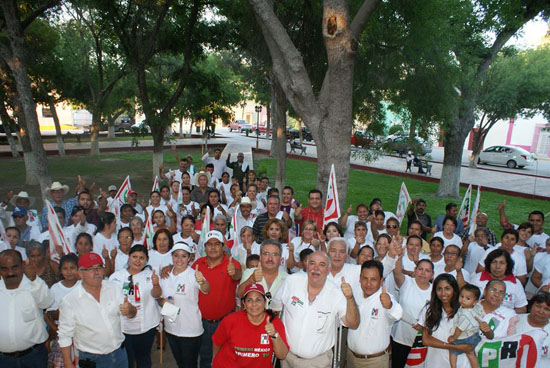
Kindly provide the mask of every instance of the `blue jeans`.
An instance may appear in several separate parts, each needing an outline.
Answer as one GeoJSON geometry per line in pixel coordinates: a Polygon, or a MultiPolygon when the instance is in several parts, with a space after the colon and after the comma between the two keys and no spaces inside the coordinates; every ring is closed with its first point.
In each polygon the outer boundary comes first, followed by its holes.
{"type": "Polygon", "coordinates": [[[202,321],[204,332],[201,337],[200,354],[200,368],[211,368],[212,361],[213,357],[212,346],[212,336],[217,328],[220,322],[209,322],[204,319],[202,321]]]}
{"type": "Polygon", "coordinates": [[[33,347],[31,352],[24,356],[20,357],[11,357],[6,355],[0,354],[0,367],[5,368],[46,368],[48,360],[48,354],[44,344],[38,344],[33,347]]]}
{"type": "Polygon", "coordinates": [[[179,368],[197,368],[198,359],[200,346],[201,346],[201,336],[193,337],[180,337],[176,336],[166,333],[167,338],[173,355],[176,361],[179,368]]]}
{"type": "Polygon", "coordinates": [[[128,363],[126,351],[123,347],[121,347],[108,354],[96,354],[79,351],[79,360],[84,360],[88,359],[95,363],[97,368],[119,368],[128,367],[128,363]]]}
{"type": "Polygon", "coordinates": [[[137,368],[151,368],[151,351],[156,332],[156,327],[142,334],[136,335],[125,334],[125,340],[124,344],[128,358],[128,367],[133,368],[135,361],[137,368]]]}

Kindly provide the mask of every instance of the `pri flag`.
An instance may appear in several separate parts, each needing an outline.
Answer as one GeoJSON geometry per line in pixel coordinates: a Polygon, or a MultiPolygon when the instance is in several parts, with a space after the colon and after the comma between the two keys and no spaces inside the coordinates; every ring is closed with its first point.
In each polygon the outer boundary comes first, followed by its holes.
{"type": "Polygon", "coordinates": [[[471,201],[472,185],[470,184],[464,196],[458,215],[458,220],[462,221],[463,224],[465,228],[468,226],[469,221],[470,209],[471,201]]]}
{"type": "Polygon", "coordinates": [[[408,368],[423,368],[427,354],[427,347],[424,346],[422,340],[422,332],[418,330],[416,336],[410,351],[408,355],[405,367],[408,368]]]}
{"type": "Polygon", "coordinates": [[[160,190],[160,185],[159,178],[157,175],[155,178],[151,192],[158,191],[160,190]]]}
{"type": "Polygon", "coordinates": [[[144,241],[143,245],[150,251],[153,247],[153,238],[155,233],[153,228],[152,219],[152,215],[151,215],[147,217],[147,220],[144,227],[144,241]]]}
{"type": "Polygon", "coordinates": [[[480,201],[480,196],[481,186],[478,185],[476,199],[473,209],[470,215],[470,227],[469,234],[474,234],[475,231],[477,227],[476,221],[476,217],[479,211],[480,201]]]}
{"type": "Polygon", "coordinates": [[[120,205],[127,203],[128,198],[128,194],[131,189],[131,186],[129,176],[127,176],[117,192],[111,203],[106,206],[106,211],[114,213],[117,219],[120,218],[120,205]]]}
{"type": "Polygon", "coordinates": [[[53,259],[57,255],[57,251],[54,245],[60,245],[63,249],[64,253],[67,254],[71,253],[71,249],[68,241],[65,237],[57,216],[51,203],[47,200],[46,200],[48,223],[48,229],[50,237],[50,251],[53,259]]]}
{"type": "Polygon", "coordinates": [[[400,224],[401,224],[406,212],[407,208],[411,202],[411,199],[405,184],[403,181],[400,190],[397,208],[395,213],[396,217],[400,224]]]}
{"type": "Polygon", "coordinates": [[[334,168],[334,164],[332,164],[328,183],[327,195],[325,207],[324,212],[324,225],[332,221],[338,221],[341,215],[339,206],[338,197],[337,185],[336,181],[334,168]]]}
{"type": "Polygon", "coordinates": [[[210,231],[211,220],[210,207],[206,206],[206,211],[205,216],[202,222],[201,231],[199,241],[199,252],[201,257],[206,256],[204,244],[205,242],[207,233],[210,231]]]}
{"type": "Polygon", "coordinates": [[[484,340],[478,344],[475,350],[479,365],[479,367],[500,368],[526,368],[543,367],[548,366],[548,360],[542,357],[548,358],[548,333],[542,329],[534,329],[525,333],[505,337],[500,339],[484,340]]]}

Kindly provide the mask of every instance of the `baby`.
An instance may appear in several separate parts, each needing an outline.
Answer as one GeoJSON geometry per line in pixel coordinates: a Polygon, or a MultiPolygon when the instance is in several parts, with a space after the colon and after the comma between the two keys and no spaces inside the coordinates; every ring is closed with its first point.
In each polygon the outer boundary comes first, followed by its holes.
{"type": "MultiPolygon", "coordinates": [[[[470,284],[467,284],[461,288],[459,299],[460,307],[455,316],[455,333],[448,338],[448,342],[454,345],[464,344],[476,346],[480,342],[481,338],[479,334],[479,321],[482,317],[482,308],[478,301],[480,297],[480,291],[478,287],[470,284]]],[[[462,352],[450,350],[449,355],[450,364],[452,368],[456,368],[457,358],[462,352]]],[[[472,368],[478,368],[478,363],[474,352],[466,353],[472,368]]]]}

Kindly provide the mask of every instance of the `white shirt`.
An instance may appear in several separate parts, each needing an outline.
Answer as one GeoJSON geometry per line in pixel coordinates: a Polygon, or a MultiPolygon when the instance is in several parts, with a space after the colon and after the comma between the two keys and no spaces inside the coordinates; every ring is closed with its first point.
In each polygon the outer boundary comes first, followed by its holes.
{"type": "Polygon", "coordinates": [[[545,249],[546,247],[546,242],[549,237],[550,239],[550,236],[543,232],[539,234],[532,234],[530,238],[525,242],[532,248],[536,246],[545,249]]]}
{"type": "Polygon", "coordinates": [[[444,245],[444,249],[449,245],[455,245],[459,247],[460,248],[462,248],[463,242],[462,244],[462,239],[457,234],[453,234],[452,238],[448,239],[444,236],[443,231],[438,231],[432,236],[435,237],[439,237],[443,239],[444,245]]]}
{"type": "Polygon", "coordinates": [[[75,347],[80,351],[96,354],[108,354],[119,348],[124,340],[124,336],[121,329],[120,306],[124,301],[122,290],[114,283],[104,280],[102,283],[99,302],[80,284],[65,296],[60,305],[60,314],[58,335],[60,347],[68,347],[74,342],[75,347]]]}
{"type": "Polygon", "coordinates": [[[122,252],[119,247],[115,259],[115,272],[127,268],[128,266],[129,255],[122,252]]]}
{"type": "Polygon", "coordinates": [[[163,293],[163,297],[167,298],[171,295],[173,304],[181,309],[174,323],[167,319],[164,320],[164,325],[167,332],[178,337],[194,337],[202,335],[204,331],[202,324],[201,315],[198,305],[200,286],[195,278],[195,271],[188,266],[186,270],[177,275],[171,274],[165,279],[161,279],[160,282],[163,293]]]}
{"type": "MultiPolygon", "coordinates": [[[[288,276],[288,272],[279,270],[277,276],[273,281],[270,288],[268,286],[265,277],[259,282],[263,287],[266,293],[270,292],[272,296],[275,295],[285,282],[288,276]]],[[[247,281],[256,269],[256,267],[252,268],[249,268],[243,271],[241,279],[239,285],[240,285],[247,281]]],[[[271,306],[271,301],[268,302],[269,306],[271,306]]],[[[278,307],[273,309],[280,309],[280,305],[278,307]]]]}
{"type": "Polygon", "coordinates": [[[516,331],[519,335],[521,333],[529,335],[534,338],[536,343],[539,356],[536,363],[535,367],[540,368],[547,368],[550,364],[550,323],[546,324],[543,328],[538,327],[534,327],[530,325],[527,318],[529,314],[520,314],[518,323],[516,327],[516,331]],[[535,330],[541,330],[546,333],[537,334],[537,336],[534,334],[529,332],[535,330]]]}
{"type": "Polygon", "coordinates": [[[350,284],[352,288],[357,287],[361,287],[359,282],[361,271],[361,265],[344,263],[342,269],[337,273],[333,275],[330,271],[326,279],[331,281],[340,289],[342,281],[341,278],[344,277],[346,282],[350,284]]]}
{"type": "MultiPolygon", "coordinates": [[[[466,259],[464,264],[464,268],[471,274],[476,273],[477,265],[484,261],[486,249],[481,246],[475,242],[471,242],[468,247],[468,250],[466,255],[466,259]]],[[[492,249],[490,250],[497,249],[489,244],[487,250],[492,249]]]]}
{"type": "Polygon", "coordinates": [[[391,330],[394,322],[401,318],[403,311],[400,305],[390,296],[392,303],[391,309],[387,309],[382,306],[380,299],[381,289],[370,296],[365,297],[362,288],[353,288],[355,298],[360,314],[360,326],[356,329],[349,329],[347,338],[348,346],[355,353],[364,355],[377,353],[382,351],[389,347],[391,330]]]}
{"type": "Polygon", "coordinates": [[[108,279],[117,284],[121,289],[125,297],[127,296],[130,303],[136,307],[137,313],[135,317],[131,319],[121,315],[122,331],[126,334],[135,335],[144,333],[159,325],[161,317],[156,300],[152,297],[151,292],[153,288],[152,279],[152,271],[147,268],[132,277],[134,288],[129,290],[130,274],[127,269],[123,269],[112,274],[108,279]]]}
{"type": "MultiPolygon", "coordinates": [[[[520,281],[515,278],[515,282],[510,281],[506,279],[502,281],[506,284],[506,291],[502,305],[511,309],[523,307],[527,305],[527,301],[524,289],[520,281]]],[[[473,276],[470,283],[479,287],[482,295],[489,280],[480,280],[484,272],[480,272],[473,276]]]]}
{"type": "MultiPolygon", "coordinates": [[[[499,339],[511,335],[515,334],[515,328],[518,318],[516,313],[514,310],[501,305],[495,310],[484,315],[483,315],[482,319],[485,323],[486,321],[493,331],[494,335],[494,339],[499,339]]],[[[486,339],[486,338],[480,330],[480,335],[482,339],[486,339]]]]}
{"type": "MultiPolygon", "coordinates": [[[[512,272],[516,277],[519,276],[527,275],[527,269],[525,256],[524,249],[527,249],[522,247],[519,251],[514,247],[513,251],[510,255],[514,262],[514,266],[512,272]]],[[[494,248],[490,248],[486,250],[484,256],[480,260],[478,264],[485,268],[485,260],[489,253],[496,249],[500,248],[501,244],[499,242],[494,248]]]]}
{"type": "MultiPolygon", "coordinates": [[[[449,359],[449,350],[436,348],[432,347],[428,347],[426,357],[424,363],[424,367],[446,367],[450,366],[449,359]]],[[[442,310],[441,320],[438,327],[432,332],[432,336],[446,343],[448,339],[454,332],[455,320],[457,315],[450,319],[447,316],[445,310],[442,310]]],[[[419,324],[425,327],[425,322],[427,307],[424,307],[419,316],[419,324]]]]}
{"type": "Polygon", "coordinates": [[[4,353],[8,353],[25,350],[37,344],[45,342],[48,337],[42,311],[52,304],[53,299],[49,290],[46,284],[41,278],[37,277],[34,281],[30,281],[24,274],[20,283],[17,289],[8,290],[5,285],[4,280],[0,280],[0,352],[4,353]]]}
{"type": "Polygon", "coordinates": [[[342,291],[328,279],[322,290],[310,304],[307,290],[308,284],[307,274],[301,272],[289,276],[283,286],[274,298],[276,305],[282,305],[284,311],[282,319],[286,330],[288,344],[292,353],[304,358],[310,359],[326,352],[334,346],[336,339],[336,318],[342,319],[346,315],[347,303],[342,291]]]}
{"type": "Polygon", "coordinates": [[[400,293],[399,302],[402,307],[403,311],[402,319],[395,324],[392,330],[392,336],[394,340],[400,344],[408,346],[412,346],[416,336],[417,332],[411,325],[418,323],[418,316],[423,307],[429,302],[431,296],[432,284],[425,290],[421,289],[417,284],[414,278],[405,275],[405,280],[400,289],[400,293]]]}
{"type": "Polygon", "coordinates": [[[116,234],[113,233],[109,239],[99,232],[93,237],[93,252],[96,253],[105,261],[102,254],[104,245],[108,252],[110,257],[110,252],[118,247],[118,240],[116,234]]]}
{"type": "Polygon", "coordinates": [[[54,300],[52,305],[46,311],[51,311],[59,309],[59,306],[63,298],[81,282],[79,279],[72,287],[67,287],[60,281],[54,284],[50,289],[50,291],[54,300]]]}
{"type": "Polygon", "coordinates": [[[168,265],[172,264],[172,255],[170,251],[166,252],[167,253],[162,254],[157,251],[153,249],[149,251],[149,259],[148,263],[160,276],[160,272],[162,268],[168,265]]]}
{"type": "Polygon", "coordinates": [[[541,279],[542,283],[541,282],[541,287],[545,285],[550,284],[550,254],[545,252],[546,253],[537,253],[534,260],[534,269],[538,271],[542,275],[541,279]]]}
{"type": "MultiPolygon", "coordinates": [[[[24,262],[27,258],[26,253],[26,249],[22,247],[16,246],[15,246],[14,250],[18,251],[21,255],[24,262]]],[[[0,252],[4,250],[11,249],[12,249],[10,245],[7,242],[0,240],[0,252]]]]}
{"type": "MultiPolygon", "coordinates": [[[[447,272],[445,271],[443,266],[443,268],[439,272],[435,272],[433,278],[435,279],[439,274],[443,274],[443,273],[451,275],[457,279],[457,273],[456,269],[451,270],[453,271],[447,272]]],[[[467,270],[463,268],[462,267],[461,271],[463,278],[466,283],[470,283],[471,277],[470,273],[467,270]]]]}
{"type": "Polygon", "coordinates": [[[209,157],[209,153],[207,152],[203,155],[202,159],[203,163],[208,164],[213,164],[214,168],[214,173],[213,171],[212,177],[217,179],[221,179],[223,172],[227,171],[226,164],[226,160],[225,160],[220,157],[220,159],[216,159],[212,157],[209,157]]]}
{"type": "Polygon", "coordinates": [[[93,224],[87,222],[83,225],[79,224],[73,224],[64,228],[63,230],[69,244],[72,250],[76,252],[75,245],[76,241],[76,237],[81,233],[87,233],[93,238],[97,227],[93,224]]]}

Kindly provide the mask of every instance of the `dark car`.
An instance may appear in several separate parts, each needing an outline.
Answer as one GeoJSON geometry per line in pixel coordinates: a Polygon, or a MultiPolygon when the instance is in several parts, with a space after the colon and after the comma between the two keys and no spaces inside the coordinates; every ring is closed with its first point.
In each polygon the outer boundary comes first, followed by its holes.
{"type": "Polygon", "coordinates": [[[350,140],[350,141],[353,146],[360,147],[365,147],[372,146],[375,142],[375,138],[373,134],[371,133],[367,133],[360,131],[356,131],[352,136],[350,140]]]}
{"type": "Polygon", "coordinates": [[[115,131],[122,132],[129,131],[131,128],[133,124],[133,120],[131,117],[127,116],[123,116],[116,120],[115,122],[115,131]]]}
{"type": "Polygon", "coordinates": [[[425,155],[432,152],[432,149],[430,145],[419,137],[416,137],[411,140],[407,137],[397,137],[386,141],[385,146],[386,150],[397,152],[401,156],[406,154],[410,150],[414,153],[418,155],[425,155]]]}
{"type": "MultiPolygon", "coordinates": [[[[307,127],[302,127],[302,134],[303,140],[309,141],[313,141],[313,138],[311,133],[307,127]]],[[[290,140],[299,139],[299,130],[297,129],[290,129],[288,135],[288,136],[290,140]]]]}

